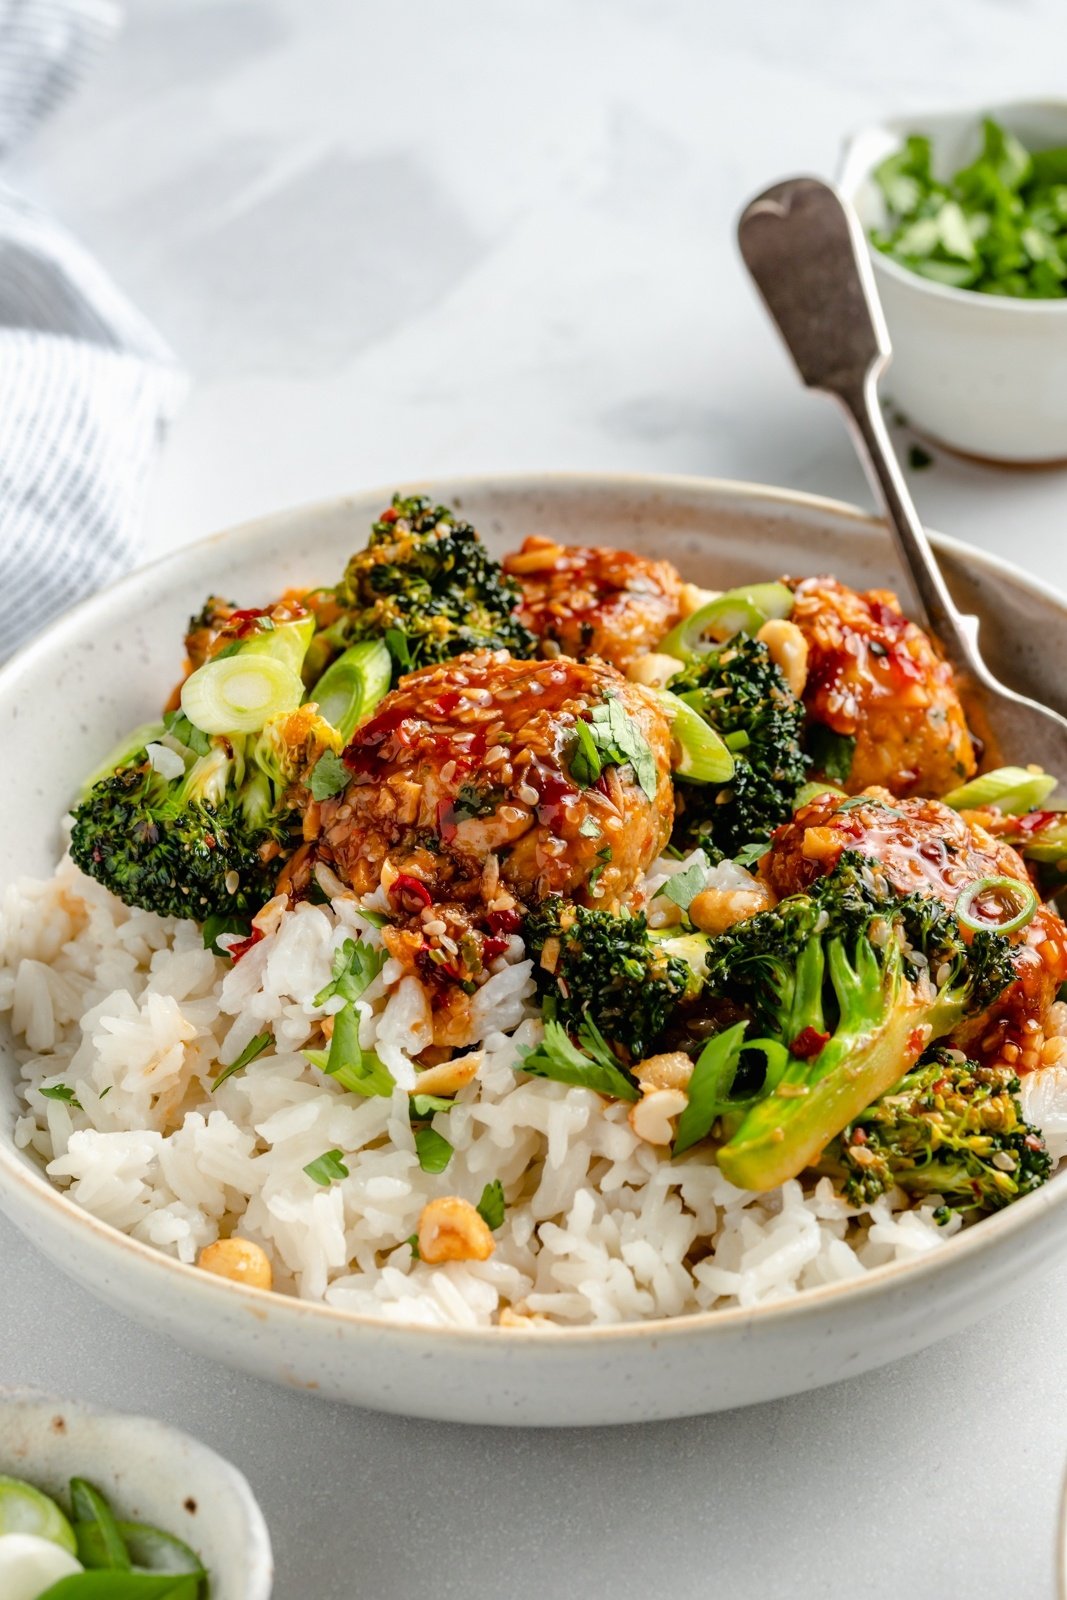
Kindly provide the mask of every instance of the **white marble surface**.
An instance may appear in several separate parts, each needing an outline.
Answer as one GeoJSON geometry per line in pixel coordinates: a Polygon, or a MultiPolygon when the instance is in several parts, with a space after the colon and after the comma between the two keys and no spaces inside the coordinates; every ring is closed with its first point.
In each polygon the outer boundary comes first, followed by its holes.
{"type": "MultiPolygon", "coordinates": [[[[21,159],[12,179],[57,208],[157,322],[189,366],[195,383],[160,470],[145,538],[145,557],[257,512],[355,487],[471,470],[569,467],[680,471],[762,479],[862,500],[866,494],[836,416],[798,388],[741,275],[731,236],[737,208],[758,187],[797,170],[832,173],[842,132],[880,112],[1056,91],[1067,39],[1063,0],[764,1],[760,6],[695,0],[402,0],[133,0],[125,33],[88,88],[21,159]]],[[[1053,1595],[1054,1506],[1067,1449],[1067,1274],[957,1341],[838,1389],[723,1417],[611,1433],[493,1434],[347,1412],[209,1367],[93,1304],[0,1223],[0,1378],[36,1382],[176,1420],[240,1462],[263,1499],[279,1555],[278,1600],[554,1599],[568,1593],[776,1600],[860,1592],[880,1600],[1053,1595]]],[[[929,522],[1002,552],[1067,586],[1064,473],[996,473],[940,456],[913,484],[929,522]]]]}

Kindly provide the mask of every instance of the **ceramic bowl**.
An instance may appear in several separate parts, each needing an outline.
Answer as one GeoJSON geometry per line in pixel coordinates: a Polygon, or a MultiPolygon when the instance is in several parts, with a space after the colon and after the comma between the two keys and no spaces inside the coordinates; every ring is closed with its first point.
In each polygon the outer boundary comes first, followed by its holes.
{"type": "Polygon", "coordinates": [[[150,1419],[103,1411],[86,1404],[58,1399],[29,1390],[0,1388],[0,1474],[21,1477],[65,1503],[70,1477],[83,1476],[100,1488],[121,1519],[148,1522],[186,1541],[200,1556],[211,1576],[211,1600],[270,1600],[274,1566],[267,1527],[245,1477],[220,1456],[186,1434],[150,1419]]]}
{"type": "MultiPolygon", "coordinates": [[[[958,451],[1002,463],[1033,464],[1067,459],[1067,300],[1020,300],[943,286],[917,275],[872,247],[874,270],[893,345],[893,362],[883,386],[914,427],[958,451]]],[[[1049,100],[893,118],[863,129],[847,143],[837,187],[855,206],[865,230],[885,224],[885,204],[870,174],[913,131],[931,137],[936,175],[946,177],[977,155],[983,115],[993,116],[1033,150],[1067,144],[1067,101],[1049,100]]]]}
{"type": "MultiPolygon", "coordinates": [[[[1067,1251],[1067,1174],[916,1262],[877,1269],[858,1282],[819,1289],[783,1303],[638,1324],[551,1332],[431,1330],[396,1325],[239,1286],[173,1261],[76,1208],[14,1144],[15,1073],[0,1044],[0,1205],[41,1249],[97,1296],[206,1355],[278,1381],[381,1410],[469,1422],[573,1425],[663,1418],[724,1409],[831,1383],[916,1351],[996,1307],[1067,1251]]],[[[121,733],[143,721],[173,681],[185,619],[206,592],[232,594],[253,605],[294,584],[330,578],[361,543],[390,491],[375,491],[250,523],[171,555],[68,614],[0,674],[0,749],[21,783],[0,785],[0,883],[26,872],[49,874],[59,849],[59,820],[82,776],[121,733]]],[[[785,572],[834,572],[849,583],[906,588],[883,526],[849,506],[758,486],[670,478],[540,476],[436,483],[421,487],[462,509],[499,553],[536,530],[566,541],[613,544],[670,558],[694,581],[716,588],[785,572]]],[[[988,619],[982,635],[993,671],[1024,692],[1047,696],[1067,712],[1067,601],[1001,561],[946,540],[938,541],[946,575],[960,605],[988,619]]]]}

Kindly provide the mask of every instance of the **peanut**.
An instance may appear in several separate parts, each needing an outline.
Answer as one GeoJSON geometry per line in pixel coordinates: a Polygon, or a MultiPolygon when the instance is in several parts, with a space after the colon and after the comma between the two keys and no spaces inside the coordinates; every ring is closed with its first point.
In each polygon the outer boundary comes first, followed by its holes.
{"type": "Polygon", "coordinates": [[[495,1245],[490,1228],[472,1204],[454,1195],[434,1199],[425,1206],[420,1216],[417,1231],[419,1253],[422,1260],[431,1264],[467,1260],[484,1261],[493,1253],[495,1245]]]}
{"type": "Polygon", "coordinates": [[[202,1249],[198,1258],[198,1267],[207,1272],[254,1288],[271,1289],[273,1280],[271,1264],[264,1250],[254,1242],[234,1236],[218,1240],[202,1249]]]}

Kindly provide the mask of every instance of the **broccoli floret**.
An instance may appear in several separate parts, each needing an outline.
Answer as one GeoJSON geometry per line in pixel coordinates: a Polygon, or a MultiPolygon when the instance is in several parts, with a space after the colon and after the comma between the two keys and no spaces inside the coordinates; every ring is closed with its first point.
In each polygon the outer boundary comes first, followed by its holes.
{"type": "Polygon", "coordinates": [[[931,1041],[948,1035],[965,1017],[986,1008],[1015,977],[1011,946],[1003,934],[981,931],[967,944],[953,915],[939,902],[919,895],[901,896],[859,855],[846,851],[833,872],[818,881],[808,893],[791,896],[712,940],[707,960],[707,993],[740,1005],[763,1038],[739,1037],[726,1073],[719,1062],[713,1091],[695,1073],[689,1094],[706,1102],[709,1127],[716,1116],[726,1137],[716,1156],[725,1175],[740,1188],[769,1190],[815,1163],[828,1143],[895,1084],[931,1041]]]}
{"type": "Polygon", "coordinates": [[[802,747],[804,710],[762,642],[741,634],[724,645],[698,658],[670,681],[671,693],[684,697],[729,744],[735,759],[735,771],[726,785],[693,784],[679,777],[675,784],[676,816],[672,845],[686,852],[699,845],[715,860],[736,855],[746,844],[767,840],[773,830],[792,815],[794,795],[804,780],[809,763],[802,747]]]}
{"type": "Polygon", "coordinates": [[[445,506],[435,505],[425,496],[395,496],[391,508],[373,525],[367,548],[352,557],[335,595],[343,615],[327,629],[333,646],[343,646],[365,638],[384,639],[395,658],[397,673],[446,660],[458,654],[478,649],[505,649],[525,659],[536,655],[538,641],[515,615],[522,591],[485,549],[475,529],[445,506]]]}
{"type": "MultiPolygon", "coordinates": [[[[684,952],[675,953],[648,928],[644,914],[622,915],[579,907],[556,896],[547,899],[525,917],[524,936],[529,953],[535,957],[543,1014],[576,1032],[590,1020],[606,1040],[633,1062],[645,1056],[666,1029],[680,1003],[700,984],[684,952]]],[[[691,935],[700,945],[701,962],[709,943],[702,935],[691,935]]]]}
{"type": "Polygon", "coordinates": [[[982,1066],[954,1051],[935,1047],[884,1096],[855,1118],[824,1152],[818,1168],[841,1182],[848,1198],[858,1205],[868,1204],[895,1186],[916,1197],[940,1196],[939,1220],[947,1220],[954,1211],[993,1212],[1041,1186],[1051,1174],[1051,1161],[1039,1131],[1024,1121],[1019,1097],[1020,1081],[1007,1066],[982,1066]]]}
{"type": "Polygon", "coordinates": [[[70,850],[76,864],[125,902],[165,915],[196,919],[254,912],[270,897],[281,868],[301,842],[300,785],[323,751],[340,747],[338,734],[306,708],[274,718],[257,734],[234,738],[198,736],[184,717],[172,718],[167,758],[141,749],[110,775],[95,782],[75,810],[70,850]],[[184,770],[171,778],[157,768],[180,760],[184,770]]]}

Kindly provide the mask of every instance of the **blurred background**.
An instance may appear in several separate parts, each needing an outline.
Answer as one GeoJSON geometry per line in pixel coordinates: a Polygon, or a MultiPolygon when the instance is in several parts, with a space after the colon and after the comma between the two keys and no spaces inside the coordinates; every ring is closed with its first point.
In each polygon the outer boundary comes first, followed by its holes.
{"type": "MultiPolygon", "coordinates": [[[[775,178],[802,171],[833,175],[845,135],[881,115],[1052,91],[1067,38],[1063,0],[825,0],[736,6],[717,0],[469,0],[371,5],[358,0],[129,0],[124,28],[77,93],[7,167],[9,182],[47,207],[84,241],[171,345],[193,380],[154,482],[143,545],[146,556],[259,512],[360,487],[485,469],[626,469],[743,476],[866,501],[866,491],[833,407],[802,392],[742,272],[733,237],[742,202],[775,178]]],[[[913,483],[929,522],[1038,566],[1047,559],[1043,533],[1059,525],[1059,473],[1001,474],[941,455],[913,483]]]]}

